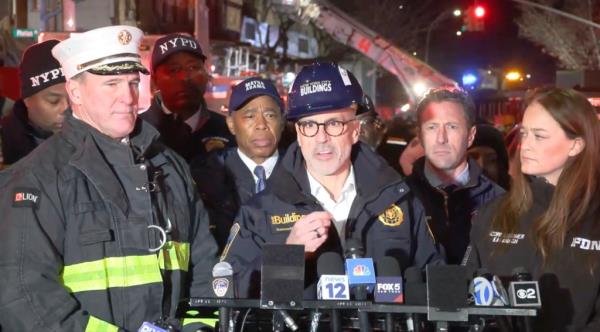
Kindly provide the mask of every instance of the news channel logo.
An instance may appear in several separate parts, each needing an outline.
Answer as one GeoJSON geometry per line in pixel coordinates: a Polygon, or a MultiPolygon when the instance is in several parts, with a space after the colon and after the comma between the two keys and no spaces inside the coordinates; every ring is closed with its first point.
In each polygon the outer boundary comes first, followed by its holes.
{"type": "Polygon", "coordinates": [[[371,275],[371,271],[368,266],[361,264],[357,264],[359,265],[354,266],[353,271],[353,275],[358,276],[369,276],[371,275]]]}
{"type": "Polygon", "coordinates": [[[474,294],[473,294],[476,305],[482,305],[486,306],[491,305],[494,295],[494,291],[491,283],[484,278],[478,277],[473,280],[474,294]]]}
{"type": "Polygon", "coordinates": [[[217,297],[222,297],[226,294],[229,287],[229,280],[225,278],[217,278],[212,281],[213,290],[214,292],[217,297]]]}

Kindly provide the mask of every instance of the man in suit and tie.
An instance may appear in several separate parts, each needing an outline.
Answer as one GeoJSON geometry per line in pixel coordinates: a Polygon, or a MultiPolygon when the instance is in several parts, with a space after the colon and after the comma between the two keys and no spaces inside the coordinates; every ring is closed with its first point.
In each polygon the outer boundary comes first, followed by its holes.
{"type": "Polygon", "coordinates": [[[226,120],[229,131],[234,135],[238,147],[215,151],[204,158],[198,158],[191,163],[193,177],[209,212],[212,229],[220,249],[224,247],[232,224],[240,206],[250,199],[254,194],[263,190],[269,177],[278,165],[280,152],[278,148],[284,126],[283,103],[275,86],[269,81],[256,76],[245,80],[232,88],[229,105],[229,113],[226,120]]]}

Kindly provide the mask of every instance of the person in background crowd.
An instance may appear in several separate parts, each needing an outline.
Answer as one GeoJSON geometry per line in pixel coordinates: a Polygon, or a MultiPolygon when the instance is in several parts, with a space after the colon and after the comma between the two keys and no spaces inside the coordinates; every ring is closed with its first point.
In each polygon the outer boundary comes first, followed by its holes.
{"type": "Polygon", "coordinates": [[[155,41],[152,53],[152,83],[157,90],[149,109],[139,116],[153,125],[160,133],[165,144],[181,155],[189,162],[195,158],[204,155],[212,150],[234,145],[234,139],[228,131],[224,116],[208,109],[204,97],[210,76],[205,67],[206,58],[198,42],[190,36],[181,34],[170,34],[155,41]]]}
{"type": "Polygon", "coordinates": [[[210,279],[217,248],[208,228],[208,216],[193,184],[186,161],[158,141],[158,133],[152,126],[138,119],[139,73],[149,73],[141,64],[138,50],[144,32],[132,26],[109,26],[74,35],[54,47],[52,53],[62,65],[72,110],[67,111],[63,129],[47,140],[27,157],[5,171],[8,179],[0,193],[0,209],[2,216],[0,238],[0,272],[3,282],[0,292],[0,325],[8,331],[135,331],[160,327],[166,330],[180,329],[181,325],[176,313],[182,300],[187,297],[205,297],[211,294],[210,279]]]}
{"type": "Polygon", "coordinates": [[[506,190],[510,187],[509,160],[507,150],[504,144],[503,134],[491,125],[487,124],[477,124],[475,138],[471,146],[468,150],[469,157],[475,160],[486,176],[506,190]]]}
{"type": "Polygon", "coordinates": [[[360,134],[359,139],[371,147],[376,152],[382,142],[384,142],[387,134],[387,127],[383,121],[376,112],[372,99],[368,95],[364,95],[364,100],[357,111],[357,118],[360,124],[360,134]]]}
{"type": "Polygon", "coordinates": [[[220,250],[224,248],[231,227],[241,205],[246,203],[255,193],[264,190],[267,180],[280,165],[280,154],[284,151],[277,151],[285,123],[283,102],[274,85],[270,81],[252,76],[233,87],[229,103],[227,122],[229,129],[234,136],[238,147],[213,151],[206,157],[198,158],[191,163],[191,171],[209,213],[211,225],[220,250]]]}
{"type": "Polygon", "coordinates": [[[60,64],[52,57],[51,50],[58,42],[57,40],[50,40],[30,46],[24,53],[19,68],[21,87],[21,99],[17,100],[13,107],[12,112],[6,115],[1,121],[0,128],[2,147],[2,155],[6,164],[13,164],[28,154],[49,137],[61,129],[64,119],[64,113],[68,106],[68,97],[65,88],[65,79],[60,64]]]}
{"type": "Polygon", "coordinates": [[[424,204],[429,225],[439,249],[445,253],[448,264],[460,264],[469,242],[469,235],[472,215],[480,206],[503,193],[503,189],[485,176],[476,162],[468,158],[467,151],[475,138],[476,128],[473,123],[475,108],[473,101],[464,91],[454,87],[440,87],[429,92],[417,106],[418,135],[425,152],[425,156],[416,161],[412,173],[407,179],[411,188],[424,204]]]}
{"type": "Polygon", "coordinates": [[[517,167],[510,190],[481,209],[475,218],[471,234],[471,249],[465,257],[465,263],[471,266],[487,268],[491,273],[510,279],[514,267],[523,267],[531,273],[534,279],[539,281],[542,305],[534,331],[600,331],[600,251],[598,247],[600,240],[600,125],[592,106],[584,96],[577,92],[558,88],[546,88],[533,94],[526,108],[520,129],[520,143],[516,163],[517,167]]]}
{"type": "Polygon", "coordinates": [[[230,239],[221,258],[232,264],[240,297],[259,297],[260,285],[254,281],[260,276],[261,246],[266,243],[272,243],[304,245],[306,255],[305,282],[305,298],[316,298],[316,261],[323,252],[333,251],[342,255],[349,238],[362,242],[366,256],[377,260],[387,255],[396,258],[403,270],[410,266],[423,267],[444,261],[436,250],[428,232],[421,203],[415,199],[406,183],[388,164],[367,145],[359,141],[360,126],[356,117],[356,111],[363,98],[362,89],[352,73],[332,63],[317,63],[304,67],[297,76],[290,91],[287,118],[295,122],[298,140],[289,147],[281,162],[282,166],[269,179],[266,189],[243,206],[231,230],[230,239]],[[283,217],[287,219],[284,225],[279,222],[283,217]]]}
{"type": "Polygon", "coordinates": [[[400,155],[398,162],[401,168],[403,175],[408,176],[412,174],[415,161],[421,158],[425,155],[425,152],[418,136],[415,136],[408,144],[405,148],[400,155]]]}

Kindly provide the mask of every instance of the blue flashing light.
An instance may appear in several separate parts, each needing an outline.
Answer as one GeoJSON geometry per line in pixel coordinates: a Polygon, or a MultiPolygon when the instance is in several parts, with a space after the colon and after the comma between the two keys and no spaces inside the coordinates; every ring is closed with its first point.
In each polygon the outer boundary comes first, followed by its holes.
{"type": "Polygon", "coordinates": [[[463,73],[462,80],[463,86],[470,86],[476,84],[478,80],[478,77],[472,73],[465,73],[464,75],[463,73]]]}

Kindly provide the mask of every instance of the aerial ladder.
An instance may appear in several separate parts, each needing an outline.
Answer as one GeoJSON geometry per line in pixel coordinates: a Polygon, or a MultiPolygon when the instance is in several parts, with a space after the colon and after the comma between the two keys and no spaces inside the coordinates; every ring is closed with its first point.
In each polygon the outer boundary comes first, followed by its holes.
{"type": "Polygon", "coordinates": [[[337,41],[355,49],[397,77],[399,81],[404,88],[410,105],[414,106],[428,89],[448,85],[457,86],[456,82],[442,74],[427,64],[393,44],[369,28],[356,21],[336,7],[324,0],[299,0],[294,2],[296,17],[304,24],[311,22],[324,31],[337,41]]]}

